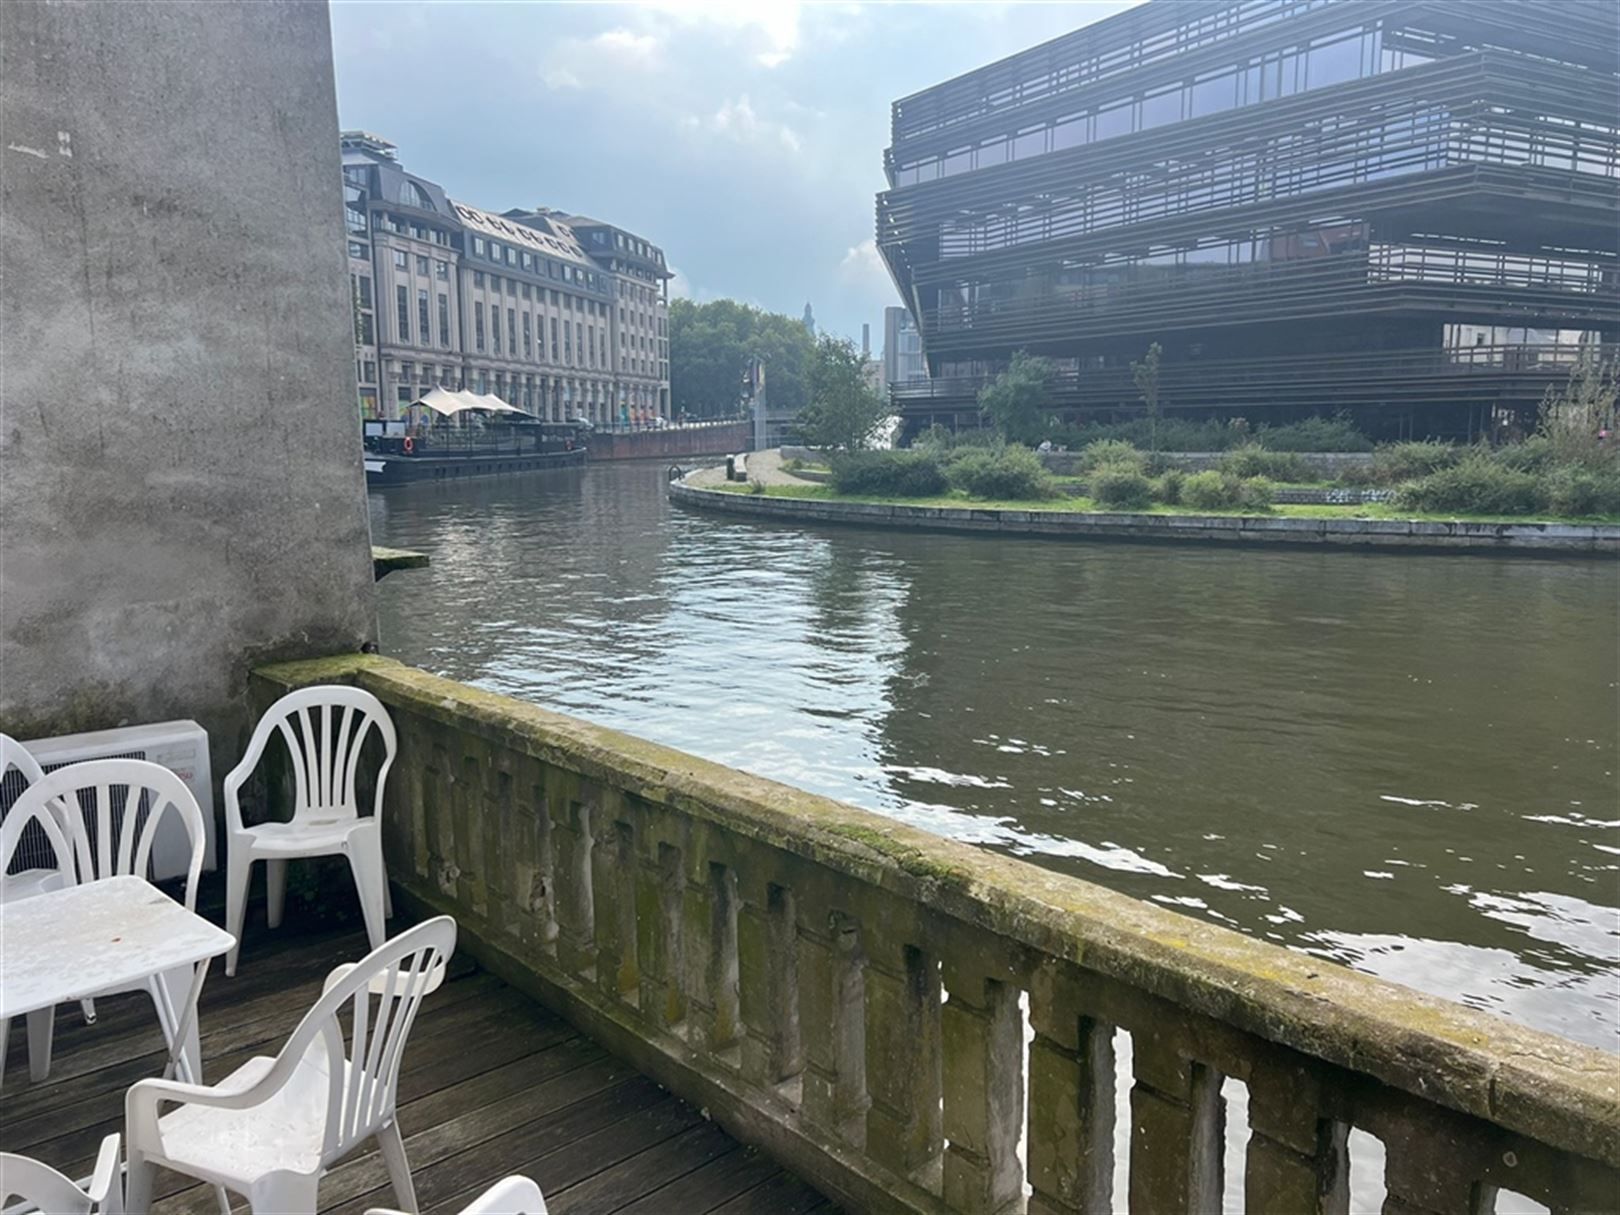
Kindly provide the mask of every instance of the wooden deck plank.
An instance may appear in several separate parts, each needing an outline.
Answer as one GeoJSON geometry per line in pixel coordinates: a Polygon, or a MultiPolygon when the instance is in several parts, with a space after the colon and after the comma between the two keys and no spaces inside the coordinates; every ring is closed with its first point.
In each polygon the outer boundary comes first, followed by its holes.
{"type": "Polygon", "coordinates": [[[749,1191],[780,1170],[774,1163],[752,1148],[738,1147],[640,1198],[618,1209],[617,1215],[667,1215],[671,1212],[707,1213],[718,1205],[749,1191]]]}
{"type": "MultiPolygon", "coordinates": [[[[691,1106],[670,1095],[530,999],[458,957],[443,988],[425,1002],[407,1048],[399,1085],[399,1114],[422,1211],[454,1212],[503,1176],[522,1172],[539,1182],[555,1215],[830,1215],[830,1208],[812,1186],[738,1144],[691,1106]]],[[[122,1096],[131,1082],[161,1072],[166,1052],[147,996],[134,994],[98,1001],[98,1024],[86,1027],[74,1008],[60,1009],[52,1077],[38,1086],[26,1080],[26,1034],[12,1035],[9,1084],[0,1090],[0,1150],[21,1150],[76,1175],[88,1171],[102,1135],[122,1129],[122,1096]]],[[[253,1056],[275,1053],[316,999],[329,969],[366,953],[365,934],[346,929],[299,935],[296,928],[267,932],[256,908],[241,971],[233,980],[213,972],[204,991],[201,1014],[204,1075],[213,1083],[253,1056]]],[[[396,1205],[376,1148],[368,1146],[334,1168],[321,1183],[321,1211],[333,1215],[358,1215],[369,1207],[396,1205]]],[[[153,1210],[161,1215],[214,1215],[213,1192],[180,1175],[160,1171],[153,1210]]]]}

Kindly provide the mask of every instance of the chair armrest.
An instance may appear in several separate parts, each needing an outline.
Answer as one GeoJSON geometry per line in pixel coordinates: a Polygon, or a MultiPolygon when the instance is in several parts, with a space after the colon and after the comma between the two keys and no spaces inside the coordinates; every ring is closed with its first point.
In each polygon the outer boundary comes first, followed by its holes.
{"type": "Polygon", "coordinates": [[[122,1201],[113,1206],[109,1206],[108,1199],[114,1185],[121,1185],[121,1160],[120,1156],[121,1136],[116,1132],[106,1136],[102,1141],[87,1191],[95,1210],[122,1209],[122,1201]]]}
{"type": "Polygon", "coordinates": [[[126,1094],[126,1130],[131,1148],[145,1150],[162,1145],[158,1124],[160,1105],[166,1103],[190,1104],[225,1109],[246,1109],[262,1103],[268,1095],[264,1090],[274,1091],[280,1084],[273,1070],[251,1084],[236,1089],[152,1078],[141,1080],[129,1088],[126,1094]]]}

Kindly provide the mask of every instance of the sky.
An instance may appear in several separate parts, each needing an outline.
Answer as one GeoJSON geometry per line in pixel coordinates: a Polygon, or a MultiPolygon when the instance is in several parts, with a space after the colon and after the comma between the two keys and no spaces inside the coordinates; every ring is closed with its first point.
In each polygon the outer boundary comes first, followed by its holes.
{"type": "Polygon", "coordinates": [[[407,170],[440,184],[456,199],[491,210],[546,205],[618,224],[660,245],[673,272],[672,293],[700,301],[729,297],[797,317],[811,301],[819,328],[858,340],[862,322],[871,323],[874,355],[882,344],[882,308],[900,302],[873,242],[875,196],[885,185],[882,169],[891,101],[1131,6],[1132,0],[1036,3],[797,3],[792,0],[671,0],[649,3],[386,3],[334,0],[331,11],[340,123],[388,138],[407,170]]]}

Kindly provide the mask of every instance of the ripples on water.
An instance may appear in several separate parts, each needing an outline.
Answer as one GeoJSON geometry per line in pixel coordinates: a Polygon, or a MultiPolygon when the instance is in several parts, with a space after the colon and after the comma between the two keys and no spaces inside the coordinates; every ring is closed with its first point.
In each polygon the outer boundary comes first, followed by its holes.
{"type": "Polygon", "coordinates": [[[432,569],[391,578],[379,588],[385,650],[412,663],[871,808],[944,835],[1006,851],[1297,948],[1615,1049],[1620,945],[1620,814],[1615,807],[1617,574],[1612,563],[1075,544],[840,530],[798,531],[671,510],[655,466],[594,467],[582,473],[373,494],[375,540],[432,554],[432,569]]]}

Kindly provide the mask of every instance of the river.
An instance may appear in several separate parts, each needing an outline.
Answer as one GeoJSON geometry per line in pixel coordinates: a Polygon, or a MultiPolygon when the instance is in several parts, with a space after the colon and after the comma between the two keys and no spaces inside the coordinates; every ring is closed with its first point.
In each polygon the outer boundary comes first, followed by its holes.
{"type": "Polygon", "coordinates": [[[383,651],[434,672],[561,710],[1067,872],[1187,913],[1610,1049],[1620,1049],[1620,810],[1616,809],[1618,568],[1598,561],[1064,543],[759,525],[670,508],[660,466],[602,465],[579,472],[372,493],[374,542],[428,552],[431,569],[394,575],[379,587],[383,651]]]}

